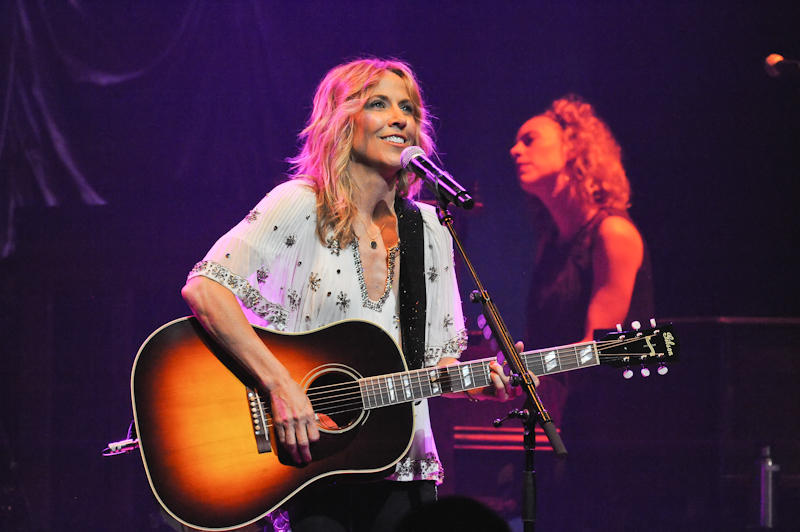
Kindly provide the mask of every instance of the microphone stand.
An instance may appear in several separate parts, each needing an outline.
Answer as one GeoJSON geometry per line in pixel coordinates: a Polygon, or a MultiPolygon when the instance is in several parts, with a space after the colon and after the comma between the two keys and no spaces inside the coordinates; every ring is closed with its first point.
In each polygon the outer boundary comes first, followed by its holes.
{"type": "MultiPolygon", "coordinates": [[[[567,452],[550,416],[541,401],[536,391],[533,379],[527,371],[502,319],[488,292],[484,289],[472,264],[454,229],[452,217],[446,208],[449,202],[438,190],[433,190],[437,200],[437,213],[441,224],[447,228],[477,288],[470,296],[472,302],[481,302],[487,322],[512,372],[512,382],[516,385],[522,386],[527,396],[523,410],[514,410],[504,419],[517,418],[522,420],[524,431],[525,468],[523,478],[523,500],[522,509],[523,531],[528,532],[535,531],[536,513],[536,488],[534,462],[535,440],[535,426],[538,421],[548,439],[557,457],[563,458],[567,452]]],[[[500,426],[504,420],[497,420],[494,426],[500,426]]]]}

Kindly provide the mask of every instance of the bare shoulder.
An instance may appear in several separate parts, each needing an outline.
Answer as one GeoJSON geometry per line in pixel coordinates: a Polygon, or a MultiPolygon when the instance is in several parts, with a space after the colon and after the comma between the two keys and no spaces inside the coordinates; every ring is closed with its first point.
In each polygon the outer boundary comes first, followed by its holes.
{"type": "Polygon", "coordinates": [[[637,270],[643,261],[644,245],[643,240],[639,232],[632,222],[622,216],[609,216],[601,222],[598,231],[600,245],[595,247],[595,260],[603,261],[620,266],[626,265],[637,270]]]}
{"type": "Polygon", "coordinates": [[[601,223],[598,229],[598,234],[604,242],[606,246],[643,247],[643,240],[638,230],[633,223],[626,218],[621,216],[612,215],[604,219],[601,223]]]}

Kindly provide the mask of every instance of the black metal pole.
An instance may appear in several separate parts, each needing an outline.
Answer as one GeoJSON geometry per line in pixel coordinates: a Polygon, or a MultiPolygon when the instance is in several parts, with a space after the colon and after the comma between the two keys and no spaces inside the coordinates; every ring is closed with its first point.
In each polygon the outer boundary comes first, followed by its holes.
{"type": "Polygon", "coordinates": [[[473,302],[479,302],[483,305],[485,317],[517,384],[522,386],[527,396],[526,403],[526,410],[511,417],[522,417],[525,430],[524,440],[525,454],[525,463],[523,487],[523,523],[525,532],[533,532],[535,528],[536,514],[536,488],[534,462],[535,442],[535,427],[537,423],[541,426],[557,457],[562,458],[566,456],[567,452],[549,414],[542,403],[536,391],[532,376],[528,373],[520,356],[500,315],[489,294],[484,288],[454,229],[452,217],[447,210],[447,200],[437,195],[439,205],[437,210],[440,221],[449,231],[457,248],[476,287],[472,295],[473,302]]]}

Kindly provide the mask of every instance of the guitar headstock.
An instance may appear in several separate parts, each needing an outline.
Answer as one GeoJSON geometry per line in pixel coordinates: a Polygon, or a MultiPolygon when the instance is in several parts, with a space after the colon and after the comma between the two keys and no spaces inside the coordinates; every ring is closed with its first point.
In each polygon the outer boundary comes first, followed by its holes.
{"type": "Polygon", "coordinates": [[[633,331],[622,331],[620,325],[616,332],[609,333],[601,340],[597,341],[597,347],[600,363],[610,365],[614,367],[625,367],[624,377],[629,380],[633,375],[632,366],[641,366],[641,372],[644,377],[650,376],[649,365],[658,365],[657,372],[662,375],[667,373],[666,363],[677,362],[679,353],[679,344],[671,323],[655,327],[655,321],[651,320],[652,327],[648,329],[640,329],[637,321],[633,323],[633,331]]]}

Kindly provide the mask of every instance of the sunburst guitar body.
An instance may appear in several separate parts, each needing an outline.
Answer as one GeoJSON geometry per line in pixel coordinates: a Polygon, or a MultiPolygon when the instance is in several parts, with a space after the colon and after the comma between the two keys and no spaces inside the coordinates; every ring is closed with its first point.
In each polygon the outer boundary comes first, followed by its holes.
{"type": "MultiPolygon", "coordinates": [[[[491,358],[445,367],[408,370],[398,346],[386,331],[368,322],[347,320],[307,333],[281,333],[254,326],[255,332],[305,389],[318,416],[321,439],[311,445],[313,459],[309,464],[297,465],[279,444],[271,424],[270,399],[259,390],[254,381],[208,334],[194,317],[172,321],[154,332],[140,349],[133,366],[131,384],[133,408],[140,449],[150,485],[161,506],[181,523],[202,530],[229,530],[257,521],[309,486],[336,481],[383,479],[409,449],[414,431],[413,401],[448,393],[488,386],[491,358]]],[[[538,376],[606,363],[619,365],[674,361],[677,357],[677,343],[669,327],[612,335],[604,340],[522,353],[526,367],[538,376]]]]}

